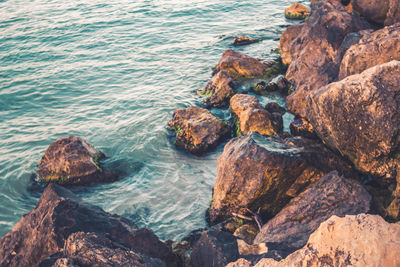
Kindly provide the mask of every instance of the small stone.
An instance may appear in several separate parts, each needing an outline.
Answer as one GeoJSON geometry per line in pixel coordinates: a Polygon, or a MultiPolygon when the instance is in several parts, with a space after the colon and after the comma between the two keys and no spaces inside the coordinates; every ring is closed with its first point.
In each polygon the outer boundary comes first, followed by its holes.
{"type": "Polygon", "coordinates": [[[236,46],[240,46],[252,44],[258,42],[262,40],[260,39],[255,39],[244,37],[237,37],[239,38],[235,38],[232,44],[232,45],[236,46]]]}
{"type": "Polygon", "coordinates": [[[302,4],[297,3],[293,3],[290,7],[285,9],[285,17],[289,19],[296,19],[303,20],[307,18],[310,14],[310,9],[305,6],[302,4]]]}

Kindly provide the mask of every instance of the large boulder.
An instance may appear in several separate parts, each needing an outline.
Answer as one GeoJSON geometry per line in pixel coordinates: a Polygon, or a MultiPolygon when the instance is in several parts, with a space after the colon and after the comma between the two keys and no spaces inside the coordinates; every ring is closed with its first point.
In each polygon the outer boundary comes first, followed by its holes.
{"type": "Polygon", "coordinates": [[[291,6],[285,9],[285,17],[289,19],[298,19],[303,20],[307,18],[310,14],[310,9],[302,4],[298,3],[293,3],[291,6]]]}
{"type": "Polygon", "coordinates": [[[205,105],[208,107],[224,107],[228,105],[230,99],[235,93],[233,82],[232,78],[228,75],[226,71],[220,71],[216,74],[215,74],[211,80],[203,90],[198,90],[198,94],[208,96],[205,100],[205,105]]]}
{"type": "Polygon", "coordinates": [[[375,23],[389,25],[393,24],[400,21],[400,0],[373,1],[375,0],[352,0],[353,10],[358,13],[365,17],[369,20],[375,23]]]}
{"type": "Polygon", "coordinates": [[[35,209],[23,216],[19,222],[15,225],[11,232],[7,233],[0,241],[0,266],[37,266],[42,260],[55,254],[60,254],[58,258],[68,257],[63,255],[65,242],[74,233],[80,232],[89,233],[94,233],[99,237],[104,237],[124,247],[129,250],[151,258],[157,258],[174,267],[177,263],[177,258],[172,253],[168,247],[156,237],[151,230],[145,229],[138,229],[133,222],[120,216],[107,213],[100,208],[84,202],[78,198],[70,191],[64,188],[54,184],[49,184],[43,193],[35,209]]]}
{"type": "Polygon", "coordinates": [[[305,118],[305,112],[306,106],[305,101],[309,92],[325,85],[337,79],[339,66],[336,64],[338,51],[346,35],[352,32],[357,32],[370,26],[356,14],[348,13],[343,5],[337,0],[331,0],[329,1],[322,1],[315,3],[314,8],[308,20],[304,23],[298,36],[291,41],[289,50],[290,56],[282,55],[282,58],[290,58],[290,63],[285,77],[295,86],[295,91],[287,97],[287,106],[290,111],[305,118]]]}
{"type": "Polygon", "coordinates": [[[312,92],[307,100],[309,109],[307,115],[317,134],[325,144],[350,160],[359,171],[372,174],[375,179],[382,184],[395,184],[397,176],[398,191],[400,183],[400,174],[399,170],[400,162],[400,134],[399,130],[400,124],[400,115],[398,111],[400,104],[400,61],[392,61],[387,63],[370,68],[359,74],[350,76],[338,82],[333,83],[312,92]]]}
{"type": "Polygon", "coordinates": [[[245,135],[250,132],[257,132],[263,135],[276,135],[282,130],[283,126],[282,118],[280,114],[276,113],[272,114],[262,107],[262,106],[257,98],[253,96],[244,94],[237,94],[231,98],[230,103],[230,108],[232,113],[235,117],[237,130],[237,133],[245,135]]]}
{"type": "Polygon", "coordinates": [[[217,176],[213,191],[212,205],[208,211],[208,220],[212,225],[232,216],[232,213],[246,214],[246,208],[256,211],[260,208],[261,216],[265,219],[277,214],[291,199],[299,194],[313,182],[333,170],[337,170],[349,176],[353,175],[350,166],[320,143],[305,138],[297,137],[284,139],[277,137],[266,138],[256,133],[232,139],[227,143],[222,154],[218,159],[217,176]]]}
{"type": "Polygon", "coordinates": [[[84,139],[74,136],[70,136],[68,137],[60,138],[49,145],[39,164],[37,171],[39,179],[46,182],[53,182],[61,184],[67,184],[84,185],[99,182],[105,182],[114,181],[117,177],[101,167],[99,161],[104,158],[104,154],[96,149],[84,139]]]}
{"type": "Polygon", "coordinates": [[[215,147],[226,138],[230,136],[230,125],[224,121],[219,119],[206,109],[193,106],[185,109],[176,109],[173,114],[173,119],[168,122],[169,127],[176,132],[176,139],[175,144],[186,149],[188,151],[195,154],[200,154],[210,150],[215,147]]]}
{"type": "Polygon", "coordinates": [[[280,41],[279,45],[278,45],[281,52],[281,56],[283,64],[288,65],[291,63],[292,57],[290,51],[291,47],[291,43],[297,38],[302,30],[302,29],[305,24],[303,23],[301,24],[292,25],[286,28],[286,29],[280,37],[280,41]]]}
{"type": "Polygon", "coordinates": [[[378,266],[393,267],[400,266],[400,224],[391,224],[385,221],[379,215],[372,215],[361,214],[357,215],[348,215],[343,218],[333,216],[329,219],[321,224],[319,228],[310,236],[306,246],[290,255],[285,259],[278,262],[269,258],[264,258],[255,265],[257,267],[281,267],[292,266],[305,267],[330,266],[334,267],[347,266],[363,267],[366,266],[378,266]]]}
{"type": "Polygon", "coordinates": [[[255,238],[254,243],[273,242],[285,247],[294,251],[301,248],[306,244],[309,237],[319,226],[323,222],[328,219],[333,215],[339,216],[354,215],[369,212],[371,197],[358,181],[344,178],[335,171],[333,171],[312,184],[309,188],[296,197],[272,219],[265,224],[260,232],[255,238]]]}
{"type": "Polygon", "coordinates": [[[400,23],[397,24],[383,28],[383,29],[365,34],[359,42],[351,46],[346,52],[341,62],[340,67],[339,80],[351,75],[360,73],[368,68],[388,62],[392,60],[400,60],[400,23]]]}

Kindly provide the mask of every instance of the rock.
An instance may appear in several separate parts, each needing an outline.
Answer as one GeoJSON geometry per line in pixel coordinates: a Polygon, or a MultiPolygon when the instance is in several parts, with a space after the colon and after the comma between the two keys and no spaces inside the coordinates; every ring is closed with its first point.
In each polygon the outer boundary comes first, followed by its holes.
{"type": "Polygon", "coordinates": [[[117,243],[129,249],[153,258],[158,258],[172,266],[177,266],[176,257],[165,244],[158,240],[158,239],[149,229],[137,229],[136,225],[129,220],[122,217],[104,212],[101,208],[88,204],[79,199],[70,191],[54,184],[49,184],[43,193],[35,209],[23,216],[19,222],[15,225],[11,232],[7,233],[0,241],[0,266],[36,266],[43,260],[52,255],[58,253],[62,253],[58,258],[69,258],[62,254],[64,249],[64,244],[70,235],[77,232],[91,232],[117,243]]]}
{"type": "Polygon", "coordinates": [[[249,224],[244,224],[235,230],[233,234],[235,236],[238,238],[243,240],[249,244],[252,244],[254,239],[258,233],[259,231],[259,230],[256,226],[249,224]]]}
{"type": "Polygon", "coordinates": [[[381,185],[394,184],[400,184],[400,174],[399,170],[400,162],[400,135],[399,131],[400,123],[400,116],[398,109],[400,102],[400,61],[392,61],[391,62],[370,68],[359,74],[350,76],[338,82],[333,83],[312,92],[308,99],[308,118],[317,134],[325,144],[350,160],[359,171],[371,174],[381,185]]]}
{"type": "Polygon", "coordinates": [[[292,86],[285,78],[281,76],[281,77],[278,78],[276,83],[278,87],[279,92],[284,95],[286,96],[290,94],[293,87],[292,86]]]}
{"type": "Polygon", "coordinates": [[[64,250],[64,254],[75,263],[79,266],[127,266],[150,267],[167,266],[163,261],[145,256],[118,244],[118,242],[112,241],[106,237],[93,233],[76,232],[69,236],[65,243],[64,250]]]}
{"type": "Polygon", "coordinates": [[[280,105],[275,102],[269,102],[265,107],[266,110],[271,113],[278,113],[282,115],[287,112],[286,111],[285,108],[281,107],[280,105]]]}
{"type": "Polygon", "coordinates": [[[234,83],[230,76],[224,71],[220,71],[216,74],[215,74],[211,80],[204,89],[198,92],[199,94],[209,96],[205,100],[205,105],[208,107],[224,107],[228,105],[230,99],[235,93],[234,87],[234,83]]]}
{"type": "Polygon", "coordinates": [[[217,267],[224,266],[230,262],[237,260],[239,257],[238,244],[237,246],[236,238],[231,234],[226,232],[220,231],[207,231],[202,234],[200,239],[194,247],[190,257],[190,266],[194,267],[213,266],[217,267]]]}
{"type": "Polygon", "coordinates": [[[258,95],[262,95],[264,96],[268,95],[268,93],[276,91],[279,89],[277,84],[274,82],[272,82],[272,81],[266,84],[264,81],[262,81],[256,84],[251,88],[252,92],[253,92],[258,95]]]}
{"type": "Polygon", "coordinates": [[[66,258],[61,258],[57,259],[53,266],[54,267],[78,267],[78,265],[74,264],[74,261],[70,259],[66,258]]]}
{"type": "Polygon", "coordinates": [[[260,255],[268,253],[268,248],[266,244],[265,243],[261,243],[253,245],[251,245],[243,240],[239,239],[237,240],[238,248],[238,249],[240,256],[255,255],[260,255]]]}
{"type": "Polygon", "coordinates": [[[291,63],[292,57],[290,50],[292,45],[291,44],[299,35],[303,28],[305,24],[303,23],[301,24],[292,25],[288,27],[287,27],[283,34],[280,37],[279,49],[280,49],[283,64],[288,65],[291,63]]]}
{"type": "MultiPolygon", "coordinates": [[[[306,106],[305,101],[307,96],[312,90],[317,89],[336,80],[338,76],[339,66],[334,62],[341,61],[337,59],[338,51],[345,37],[352,32],[357,32],[364,29],[369,28],[369,25],[357,15],[348,13],[342,4],[337,0],[331,0],[329,1],[320,1],[315,3],[313,12],[309,18],[301,28],[301,30],[297,37],[289,44],[290,56],[285,55],[291,62],[286,73],[286,79],[294,85],[295,91],[287,97],[287,107],[289,111],[301,117],[305,117],[306,106]]],[[[282,49],[282,58],[286,58],[283,51],[286,49],[282,49]]]]}
{"type": "Polygon", "coordinates": [[[372,31],[365,34],[359,42],[351,46],[346,52],[341,62],[340,67],[339,80],[343,79],[348,76],[355,74],[358,74],[371,67],[385,63],[394,60],[400,60],[400,23],[386,27],[380,30],[373,32],[372,31]]]}
{"type": "Polygon", "coordinates": [[[255,211],[260,207],[263,219],[270,218],[278,213],[291,199],[299,194],[313,182],[332,170],[338,170],[352,178],[354,174],[351,167],[319,142],[299,137],[283,139],[278,137],[272,137],[266,138],[257,134],[253,134],[232,139],[227,143],[222,154],[218,159],[216,180],[213,190],[213,200],[208,211],[208,220],[212,225],[232,216],[232,212],[246,215],[246,208],[255,211]]]}
{"type": "Polygon", "coordinates": [[[54,182],[60,184],[64,184],[85,185],[97,182],[108,182],[116,180],[117,177],[109,172],[101,168],[99,161],[104,158],[104,154],[96,149],[90,144],[82,138],[74,136],[70,136],[68,137],[60,138],[49,145],[39,164],[37,171],[40,180],[47,182],[54,182]]]}
{"type": "Polygon", "coordinates": [[[219,119],[213,115],[206,109],[193,106],[185,109],[178,109],[174,111],[173,119],[168,122],[169,127],[176,132],[176,145],[183,147],[188,151],[195,154],[200,154],[210,150],[215,147],[226,138],[230,136],[230,126],[225,122],[219,119]]]}
{"type": "Polygon", "coordinates": [[[299,119],[296,119],[291,123],[289,127],[290,129],[291,135],[296,136],[301,136],[312,139],[316,139],[318,138],[314,130],[312,125],[305,119],[301,118],[297,118],[299,119]]]}
{"type": "Polygon", "coordinates": [[[297,266],[301,267],[324,266],[330,266],[334,267],[345,266],[353,266],[357,267],[372,266],[390,266],[394,267],[400,265],[400,224],[391,224],[384,221],[381,216],[375,215],[360,214],[358,215],[348,215],[343,218],[333,216],[329,219],[321,224],[319,228],[310,236],[306,246],[290,255],[285,259],[278,262],[272,259],[263,259],[254,266],[259,267],[272,267],[297,266]]]}
{"type": "Polygon", "coordinates": [[[229,76],[235,80],[240,81],[244,79],[255,78],[261,78],[265,77],[269,75],[269,70],[273,64],[259,59],[253,58],[239,52],[232,50],[226,50],[223,54],[215,70],[215,73],[223,70],[227,72],[229,76]]]}
{"type": "Polygon", "coordinates": [[[241,94],[237,94],[231,98],[230,102],[230,106],[232,114],[237,117],[237,121],[236,126],[240,132],[240,133],[245,135],[250,132],[257,132],[263,135],[276,135],[282,130],[283,124],[280,120],[263,108],[256,97],[249,95],[241,94]]]}
{"type": "Polygon", "coordinates": [[[260,39],[255,39],[244,37],[237,37],[239,38],[235,38],[232,44],[232,45],[236,46],[240,46],[247,45],[259,42],[262,40],[260,39]]]}
{"type": "Polygon", "coordinates": [[[253,266],[251,262],[252,261],[249,261],[243,258],[241,258],[237,260],[237,261],[229,263],[229,264],[225,266],[228,267],[249,267],[253,266]]]}
{"type": "Polygon", "coordinates": [[[352,215],[369,212],[371,197],[357,180],[346,179],[335,171],[333,171],[312,184],[312,185],[299,195],[290,201],[288,205],[284,208],[272,219],[265,224],[260,232],[255,238],[254,243],[258,244],[266,242],[273,242],[285,247],[289,250],[294,251],[301,248],[306,244],[309,237],[319,226],[323,222],[328,219],[333,215],[339,216],[352,215]]]}
{"type": "Polygon", "coordinates": [[[293,3],[290,7],[285,9],[285,17],[289,19],[296,19],[303,20],[310,16],[310,9],[303,5],[304,4],[297,3],[293,3]]]}
{"type": "Polygon", "coordinates": [[[352,0],[353,10],[358,13],[365,17],[369,20],[375,23],[389,25],[393,24],[400,21],[400,1],[398,0],[379,1],[357,0],[352,0]]]}

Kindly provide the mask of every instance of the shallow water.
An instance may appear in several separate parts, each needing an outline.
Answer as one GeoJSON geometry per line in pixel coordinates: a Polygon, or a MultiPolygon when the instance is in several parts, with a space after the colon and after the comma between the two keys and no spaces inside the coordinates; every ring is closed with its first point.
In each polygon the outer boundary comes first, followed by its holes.
{"type": "MultiPolygon", "coordinates": [[[[290,22],[283,17],[283,9],[295,1],[275,0],[234,1],[218,0],[173,1],[164,0],[110,1],[0,0],[0,238],[10,230],[23,214],[34,208],[40,194],[29,190],[31,176],[48,145],[58,137],[73,135],[82,136],[107,155],[106,165],[124,172],[122,179],[114,183],[74,189],[82,198],[111,212],[131,218],[141,227],[150,227],[162,239],[179,239],[192,230],[206,225],[204,215],[211,198],[211,192],[216,176],[216,160],[223,148],[223,143],[216,150],[201,157],[193,156],[176,149],[166,127],[174,109],[201,104],[201,99],[194,91],[205,86],[210,77],[211,67],[215,65],[224,50],[232,48],[230,44],[235,36],[243,35],[263,39],[260,43],[236,49],[252,56],[267,59],[276,57],[269,51],[277,47],[277,39],[290,22]]],[[[278,95],[260,98],[263,104],[273,100],[285,103],[278,95]]],[[[228,111],[212,110],[221,116],[230,116],[228,111]]],[[[285,115],[286,128],[293,116],[285,115]]]]}

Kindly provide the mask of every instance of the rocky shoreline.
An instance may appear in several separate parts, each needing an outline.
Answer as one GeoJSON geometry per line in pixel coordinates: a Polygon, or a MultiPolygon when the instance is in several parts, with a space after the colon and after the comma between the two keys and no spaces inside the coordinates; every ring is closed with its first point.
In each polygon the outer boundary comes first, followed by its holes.
{"type": "MultiPolygon", "coordinates": [[[[193,154],[207,153],[223,141],[230,139],[218,160],[217,175],[207,215],[208,229],[196,229],[181,241],[161,241],[151,230],[138,228],[134,222],[120,216],[110,214],[78,198],[65,186],[112,182],[118,179],[118,174],[101,166],[104,155],[84,139],[73,136],[58,139],[49,146],[38,166],[38,179],[49,184],[43,193],[35,209],[23,216],[10,232],[0,239],[0,266],[259,266],[400,266],[400,119],[400,1],[321,0],[311,2],[311,9],[297,3],[284,11],[287,18],[305,21],[288,27],[280,38],[280,57],[270,62],[254,58],[232,50],[226,50],[213,70],[211,80],[199,94],[204,96],[204,107],[191,107],[176,110],[167,125],[176,135],[175,145],[193,154]],[[279,92],[286,99],[288,111],[274,102],[263,107],[255,95],[267,95],[272,92],[279,92]],[[225,121],[212,114],[208,108],[229,108],[233,121],[225,121]],[[283,131],[282,116],[287,111],[297,116],[290,126],[290,133],[283,131]],[[237,89],[245,84],[253,84],[243,93],[237,89]]],[[[233,46],[248,45],[261,40],[242,37],[235,39],[233,46]]]]}

